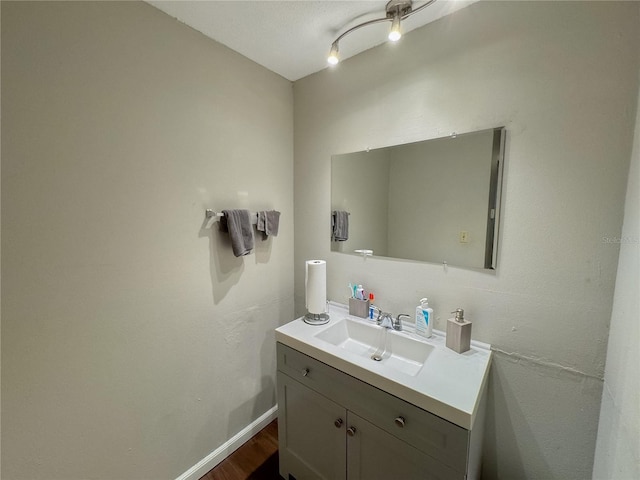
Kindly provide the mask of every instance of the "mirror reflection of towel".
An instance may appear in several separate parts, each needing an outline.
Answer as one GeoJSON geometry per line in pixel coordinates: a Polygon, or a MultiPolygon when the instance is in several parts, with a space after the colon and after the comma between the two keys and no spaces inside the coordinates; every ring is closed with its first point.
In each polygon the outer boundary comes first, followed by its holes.
{"type": "Polygon", "coordinates": [[[332,216],[332,241],[344,241],[348,240],[349,226],[349,213],[345,211],[333,211],[332,216]]]}
{"type": "Polygon", "coordinates": [[[223,227],[226,225],[231,241],[233,253],[237,257],[243,256],[249,254],[254,247],[254,241],[253,230],[250,217],[250,212],[247,210],[222,210],[224,221],[222,223],[223,227]]]}

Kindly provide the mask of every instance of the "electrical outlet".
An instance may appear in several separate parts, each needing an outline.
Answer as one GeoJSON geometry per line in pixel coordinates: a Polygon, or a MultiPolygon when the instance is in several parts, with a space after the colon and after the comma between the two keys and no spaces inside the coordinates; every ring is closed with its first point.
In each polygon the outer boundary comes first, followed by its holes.
{"type": "Polygon", "coordinates": [[[468,243],[469,239],[469,236],[468,231],[460,231],[459,234],[459,243],[468,243]]]}

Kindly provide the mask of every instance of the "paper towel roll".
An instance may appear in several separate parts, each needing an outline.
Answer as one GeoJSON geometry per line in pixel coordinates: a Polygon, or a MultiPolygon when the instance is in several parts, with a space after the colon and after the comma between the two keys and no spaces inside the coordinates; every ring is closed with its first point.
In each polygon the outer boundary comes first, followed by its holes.
{"type": "Polygon", "coordinates": [[[309,313],[314,314],[326,313],[326,262],[323,260],[310,260],[306,262],[305,288],[306,298],[306,307],[309,313]]]}

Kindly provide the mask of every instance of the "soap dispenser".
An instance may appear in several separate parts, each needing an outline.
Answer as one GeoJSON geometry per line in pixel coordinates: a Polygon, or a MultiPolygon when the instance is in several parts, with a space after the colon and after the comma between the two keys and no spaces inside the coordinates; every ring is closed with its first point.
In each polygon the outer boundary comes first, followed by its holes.
{"type": "Polygon", "coordinates": [[[455,313],[455,318],[448,319],[446,331],[446,347],[450,348],[458,353],[464,353],[470,349],[472,323],[464,319],[464,310],[458,307],[453,313],[455,313]]]}
{"type": "Polygon", "coordinates": [[[432,336],[433,309],[429,308],[428,299],[423,297],[420,301],[420,305],[416,306],[415,326],[415,330],[416,334],[429,338],[432,336]]]}

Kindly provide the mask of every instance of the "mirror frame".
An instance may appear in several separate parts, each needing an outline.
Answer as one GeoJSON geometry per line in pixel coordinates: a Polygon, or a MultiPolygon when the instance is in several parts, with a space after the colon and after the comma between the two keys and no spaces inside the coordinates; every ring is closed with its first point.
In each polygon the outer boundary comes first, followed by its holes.
{"type": "Polygon", "coordinates": [[[493,143],[491,165],[491,171],[489,195],[489,202],[487,228],[485,256],[485,264],[484,268],[494,270],[497,268],[497,259],[498,243],[500,220],[500,212],[502,200],[502,190],[504,163],[506,135],[506,127],[498,127],[493,129],[493,143]]]}

